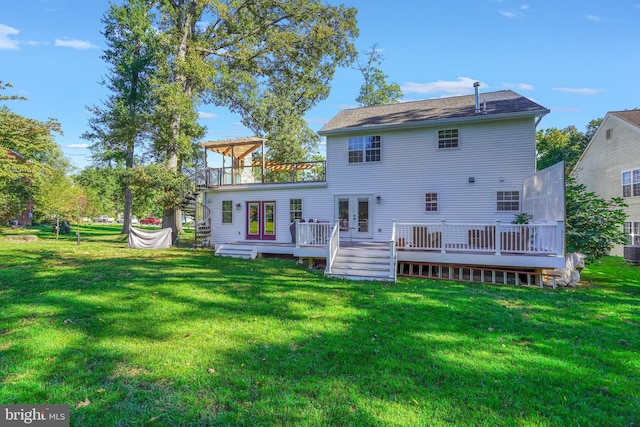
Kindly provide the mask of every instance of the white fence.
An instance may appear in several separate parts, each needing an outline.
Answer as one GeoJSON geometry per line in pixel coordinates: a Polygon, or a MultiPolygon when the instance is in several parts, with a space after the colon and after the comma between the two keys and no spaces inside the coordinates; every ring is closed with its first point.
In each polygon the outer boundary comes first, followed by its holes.
{"type": "Polygon", "coordinates": [[[451,251],[484,252],[492,252],[499,256],[502,252],[528,254],[535,254],[564,255],[564,225],[563,221],[548,223],[524,224],[503,224],[499,221],[492,223],[449,223],[443,221],[436,223],[397,223],[395,231],[396,237],[396,247],[403,250],[432,251],[438,251],[445,253],[451,251]]]}

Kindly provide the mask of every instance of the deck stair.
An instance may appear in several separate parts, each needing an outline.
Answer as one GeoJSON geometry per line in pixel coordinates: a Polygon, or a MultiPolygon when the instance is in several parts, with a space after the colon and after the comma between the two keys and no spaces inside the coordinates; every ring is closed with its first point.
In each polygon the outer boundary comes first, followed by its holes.
{"type": "Polygon", "coordinates": [[[331,271],[326,273],[328,276],[344,278],[352,280],[368,280],[395,281],[395,278],[390,270],[390,251],[387,245],[355,245],[353,246],[341,246],[338,251],[332,265],[331,271]]]}
{"type": "Polygon", "coordinates": [[[228,243],[226,243],[219,246],[215,251],[215,255],[229,257],[247,259],[255,259],[257,256],[257,251],[256,247],[249,245],[243,245],[228,243]]]}

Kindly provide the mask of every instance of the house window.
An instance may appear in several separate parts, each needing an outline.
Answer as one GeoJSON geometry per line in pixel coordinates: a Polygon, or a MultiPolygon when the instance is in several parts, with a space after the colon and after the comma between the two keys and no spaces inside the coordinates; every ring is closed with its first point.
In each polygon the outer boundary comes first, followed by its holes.
{"type": "Polygon", "coordinates": [[[292,223],[298,220],[302,219],[302,199],[290,199],[290,222],[292,223]]]}
{"type": "Polygon", "coordinates": [[[613,128],[609,128],[607,129],[606,130],[606,139],[607,141],[611,139],[613,134],[613,128]]]}
{"type": "Polygon", "coordinates": [[[448,129],[444,130],[438,130],[438,148],[440,149],[453,148],[457,148],[459,145],[459,136],[458,129],[448,129]]]}
{"type": "Polygon", "coordinates": [[[437,212],[438,210],[438,193],[426,193],[425,196],[425,211],[428,212],[437,212]]]}
{"type": "Polygon", "coordinates": [[[622,173],[622,197],[640,196],[640,168],[632,171],[626,171],[622,173]]]}
{"type": "Polygon", "coordinates": [[[379,136],[354,137],[348,139],[348,155],[349,163],[377,162],[381,162],[381,137],[379,136]]]}
{"type": "Polygon", "coordinates": [[[520,200],[519,191],[497,191],[497,211],[520,211],[520,200]]]}
{"type": "Polygon", "coordinates": [[[231,201],[222,201],[222,223],[232,223],[233,219],[233,202],[231,201]]]}
{"type": "Polygon", "coordinates": [[[628,240],[628,245],[640,245],[640,222],[624,222],[624,232],[628,240]]]}

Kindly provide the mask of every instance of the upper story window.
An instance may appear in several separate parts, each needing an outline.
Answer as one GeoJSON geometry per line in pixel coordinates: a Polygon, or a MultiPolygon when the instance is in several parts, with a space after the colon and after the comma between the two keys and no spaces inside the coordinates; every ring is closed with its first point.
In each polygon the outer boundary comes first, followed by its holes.
{"type": "Polygon", "coordinates": [[[425,211],[428,212],[437,212],[438,210],[438,193],[426,193],[425,196],[425,211]]]}
{"type": "Polygon", "coordinates": [[[229,200],[230,201],[222,201],[222,223],[232,223],[233,221],[233,202],[229,200]]]}
{"type": "Polygon", "coordinates": [[[519,191],[497,191],[497,211],[520,211],[520,200],[519,191]]]}
{"type": "Polygon", "coordinates": [[[634,169],[636,170],[622,172],[622,197],[640,196],[640,169],[634,169]]]}
{"type": "Polygon", "coordinates": [[[458,129],[447,129],[443,130],[438,130],[438,149],[451,148],[459,148],[459,133],[458,129]]]}
{"type": "Polygon", "coordinates": [[[290,199],[290,222],[292,223],[298,220],[302,219],[302,199],[290,199]]]}
{"type": "Polygon", "coordinates": [[[355,137],[349,138],[348,142],[349,146],[348,147],[349,163],[377,162],[381,162],[381,136],[377,136],[355,137]]]}

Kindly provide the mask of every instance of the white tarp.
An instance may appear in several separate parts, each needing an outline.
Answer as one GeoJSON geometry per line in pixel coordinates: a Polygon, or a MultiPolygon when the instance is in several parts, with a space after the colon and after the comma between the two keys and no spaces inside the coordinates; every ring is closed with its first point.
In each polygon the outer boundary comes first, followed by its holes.
{"type": "Polygon", "coordinates": [[[130,228],[129,232],[128,245],[129,248],[145,249],[164,249],[172,247],[172,228],[166,228],[158,230],[144,230],[136,228],[130,228]]]}

